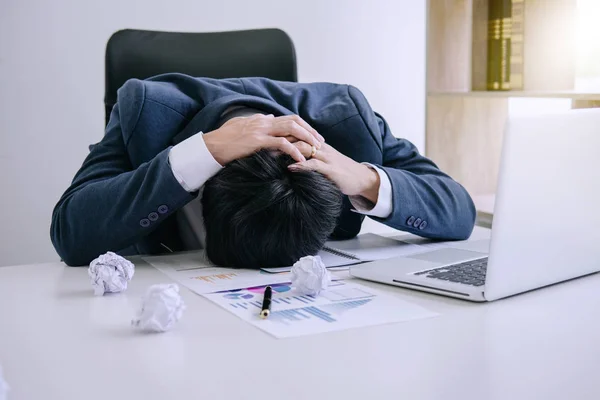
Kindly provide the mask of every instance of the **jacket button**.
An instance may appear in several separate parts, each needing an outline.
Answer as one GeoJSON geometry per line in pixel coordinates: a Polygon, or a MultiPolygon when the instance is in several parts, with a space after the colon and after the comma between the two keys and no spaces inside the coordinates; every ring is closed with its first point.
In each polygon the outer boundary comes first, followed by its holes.
{"type": "Polygon", "coordinates": [[[153,212],[149,214],[148,217],[149,220],[155,222],[153,221],[157,221],[159,219],[159,215],[155,212],[153,212]]]}
{"type": "Polygon", "coordinates": [[[158,208],[158,212],[161,214],[166,214],[168,211],[169,210],[167,206],[165,205],[160,205],[158,208]]]}
{"type": "Polygon", "coordinates": [[[140,225],[145,228],[150,226],[150,224],[151,224],[149,219],[143,218],[145,219],[140,220],[140,225]]]}
{"type": "Polygon", "coordinates": [[[415,219],[415,217],[414,216],[410,216],[407,220],[407,222],[406,220],[407,225],[412,225],[414,223],[415,219]]]}
{"type": "Polygon", "coordinates": [[[426,221],[422,221],[420,225],[419,224],[419,229],[422,230],[426,228],[428,224],[427,223],[426,221]]]}
{"type": "Polygon", "coordinates": [[[413,226],[416,228],[420,226],[420,225],[423,220],[421,218],[417,218],[414,222],[413,226]]]}

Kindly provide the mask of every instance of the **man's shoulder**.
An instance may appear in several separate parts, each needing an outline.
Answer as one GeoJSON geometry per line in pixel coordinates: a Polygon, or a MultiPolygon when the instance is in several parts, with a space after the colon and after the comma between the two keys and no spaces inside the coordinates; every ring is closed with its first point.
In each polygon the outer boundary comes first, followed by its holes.
{"type": "Polygon", "coordinates": [[[370,109],[370,105],[362,91],[352,84],[346,84],[322,81],[308,82],[289,82],[272,80],[265,78],[241,78],[246,94],[269,98],[282,103],[289,102],[290,99],[294,102],[303,104],[303,106],[315,106],[320,107],[324,105],[338,104],[344,107],[351,107],[354,105],[357,109],[370,109]],[[306,104],[309,100],[312,104],[306,104]]]}
{"type": "Polygon", "coordinates": [[[243,78],[243,82],[246,94],[269,99],[306,118],[311,118],[316,122],[326,126],[332,125],[363,112],[369,112],[370,107],[363,93],[352,85],[322,81],[312,82],[294,82],[276,81],[263,78],[243,78]]]}
{"type": "Polygon", "coordinates": [[[243,93],[243,86],[239,79],[216,79],[191,76],[179,73],[168,73],[144,79],[129,79],[118,91],[118,103],[127,107],[140,107],[143,103],[148,101],[162,105],[182,115],[187,118],[191,118],[199,109],[217,98],[230,94],[243,93]]]}
{"type": "Polygon", "coordinates": [[[179,73],[169,73],[152,77],[144,80],[136,79],[130,79],[119,89],[117,101],[140,105],[145,101],[150,101],[167,106],[186,116],[194,113],[204,106],[220,97],[233,94],[242,94],[267,98],[282,104],[290,102],[294,103],[300,99],[305,99],[318,104],[340,101],[345,102],[366,102],[366,98],[359,89],[351,85],[324,81],[312,82],[292,82],[272,80],[267,78],[257,77],[220,79],[201,77],[195,77],[179,73]]]}
{"type": "Polygon", "coordinates": [[[155,76],[144,80],[134,79],[127,81],[119,91],[118,102],[127,115],[126,122],[128,126],[135,126],[137,117],[141,115],[144,104],[149,102],[166,113],[176,113],[190,121],[198,111],[219,98],[231,95],[241,95],[257,97],[272,101],[324,128],[361,113],[363,119],[368,119],[373,112],[362,92],[353,85],[323,81],[313,82],[293,82],[279,81],[258,77],[219,79],[197,77],[176,73],[155,76]]]}
{"type": "Polygon", "coordinates": [[[200,100],[197,94],[197,80],[186,75],[180,74],[166,74],[144,79],[129,79],[118,91],[118,96],[117,101],[122,113],[124,107],[126,112],[135,114],[135,110],[139,111],[144,103],[149,101],[163,106],[187,117],[197,111],[200,104],[200,100]]]}
{"type": "Polygon", "coordinates": [[[317,92],[322,95],[326,95],[333,92],[338,93],[347,93],[351,85],[338,83],[322,81],[304,82],[279,81],[261,77],[249,77],[247,78],[240,78],[246,92],[254,92],[261,89],[266,90],[281,90],[291,94],[301,91],[317,92]]]}

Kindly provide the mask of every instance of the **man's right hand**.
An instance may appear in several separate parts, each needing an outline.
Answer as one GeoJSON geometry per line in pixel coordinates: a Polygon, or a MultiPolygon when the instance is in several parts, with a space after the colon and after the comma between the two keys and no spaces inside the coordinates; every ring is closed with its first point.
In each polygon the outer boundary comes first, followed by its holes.
{"type": "Polygon", "coordinates": [[[229,120],[221,127],[203,136],[206,146],[217,162],[223,166],[234,160],[248,156],[262,149],[278,150],[288,154],[298,162],[307,161],[298,148],[290,142],[303,141],[319,149],[324,141],[322,136],[299,116],[295,115],[276,117],[269,115],[258,114],[250,117],[239,117],[229,120]]]}

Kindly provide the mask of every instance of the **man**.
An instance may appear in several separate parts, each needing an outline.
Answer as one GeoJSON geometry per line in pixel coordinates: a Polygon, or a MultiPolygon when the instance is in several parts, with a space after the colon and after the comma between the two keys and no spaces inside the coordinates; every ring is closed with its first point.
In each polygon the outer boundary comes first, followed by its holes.
{"type": "Polygon", "coordinates": [[[464,188],[440,170],[408,141],[394,137],[383,118],[372,110],[364,95],[353,86],[324,83],[290,83],[258,78],[216,80],[176,74],[166,74],[143,81],[131,79],[121,88],[103,139],[91,147],[89,155],[54,209],[51,230],[52,241],[59,255],[68,265],[84,265],[107,250],[124,254],[149,254],[206,247],[209,259],[222,266],[256,268],[281,263],[288,264],[301,256],[317,252],[327,238],[346,239],[357,235],[365,215],[394,228],[430,238],[452,240],[469,238],[473,228],[475,213],[473,202],[464,188]],[[297,182],[304,179],[304,187],[297,182]]]}
{"type": "MultiPolygon", "coordinates": [[[[204,220],[204,225],[182,236],[188,239],[185,248],[205,248],[208,258],[217,265],[255,268],[291,265],[303,256],[316,254],[334,230],[342,207],[342,193],[333,182],[321,174],[313,171],[290,171],[289,167],[296,162],[288,155],[262,150],[255,154],[232,162],[204,184],[202,200],[193,202],[186,207],[184,213],[193,207],[202,209],[204,218],[188,218],[193,221],[204,220]],[[196,243],[188,241],[199,236],[194,233],[199,231],[206,240],[196,243]]],[[[186,226],[184,219],[179,227],[186,226]]]]}

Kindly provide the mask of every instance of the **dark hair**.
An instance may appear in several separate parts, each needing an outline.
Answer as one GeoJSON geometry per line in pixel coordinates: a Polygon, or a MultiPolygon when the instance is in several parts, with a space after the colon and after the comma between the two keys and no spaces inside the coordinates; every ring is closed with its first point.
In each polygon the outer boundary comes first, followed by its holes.
{"type": "Polygon", "coordinates": [[[320,173],[309,171],[290,172],[286,167],[295,161],[286,154],[276,154],[262,149],[254,155],[231,162],[205,184],[202,200],[204,221],[206,232],[206,254],[214,264],[226,267],[256,269],[266,267],[290,266],[300,258],[309,255],[316,255],[335,228],[342,204],[342,194],[336,185],[320,173]]]}

